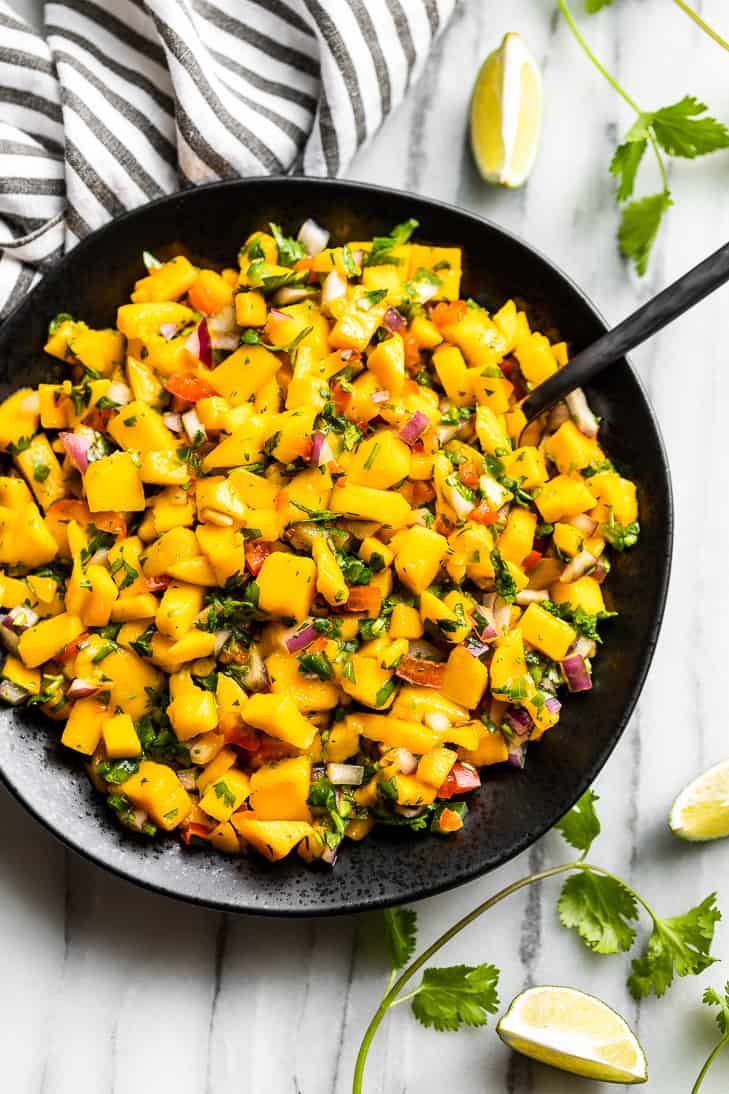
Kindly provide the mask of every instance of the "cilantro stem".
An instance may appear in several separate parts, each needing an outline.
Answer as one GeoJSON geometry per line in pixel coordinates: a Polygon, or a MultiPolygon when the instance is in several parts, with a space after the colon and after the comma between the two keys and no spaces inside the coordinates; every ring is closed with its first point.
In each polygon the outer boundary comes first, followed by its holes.
{"type": "Polygon", "coordinates": [[[509,896],[534,883],[577,869],[594,869],[588,864],[581,860],[559,865],[517,880],[487,899],[458,921],[442,935],[405,969],[391,987],[386,991],[378,1008],[365,1032],[358,1054],[355,1066],[353,1082],[353,1094],[362,1094],[364,1071],[369,1050],[382,1020],[392,1006],[411,998],[416,992],[409,993],[406,997],[398,998],[400,992],[420,969],[442,948],[459,933],[487,911],[509,896]]]}
{"type": "Polygon", "coordinates": [[[714,1047],[705,1061],[692,1088],[691,1094],[698,1094],[703,1081],[717,1056],[729,1042],[729,1033],[726,1033],[718,1042],[714,1047]]]}
{"type": "Polygon", "coordinates": [[[698,12],[691,7],[683,0],[674,0],[674,3],[708,35],[713,40],[721,47],[725,50],[729,52],[729,43],[702,18],[698,12]]]}
{"type": "MultiPolygon", "coordinates": [[[[602,63],[590,47],[580,31],[566,0],[558,0],[561,12],[570,30],[583,51],[593,65],[610,85],[634,112],[639,118],[643,113],[637,103],[619,83],[602,63]]],[[[655,155],[661,177],[663,189],[666,194],[669,190],[668,179],[664,160],[657,141],[651,129],[648,129],[648,140],[655,155]]],[[[674,0],[682,6],[681,0],[674,0]]]]}

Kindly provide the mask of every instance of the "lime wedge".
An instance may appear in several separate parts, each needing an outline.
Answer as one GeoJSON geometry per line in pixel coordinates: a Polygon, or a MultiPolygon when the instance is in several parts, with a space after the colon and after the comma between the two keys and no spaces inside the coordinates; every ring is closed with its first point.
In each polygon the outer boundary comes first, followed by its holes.
{"type": "Polygon", "coordinates": [[[687,785],[674,801],[669,814],[669,825],[673,833],[680,838],[690,841],[706,841],[729,836],[729,761],[725,761],[704,772],[687,785]]]}
{"type": "Polygon", "coordinates": [[[526,990],[516,997],[498,1023],[497,1031],[502,1040],[514,1050],[543,1063],[573,1074],[607,1082],[635,1084],[647,1081],[647,1065],[645,1055],[635,1035],[623,1018],[605,1003],[593,996],[572,988],[556,986],[540,986],[526,990]]]}
{"type": "Polygon", "coordinates": [[[476,79],[471,102],[470,121],[471,147],[480,173],[486,181],[510,187],[519,187],[525,182],[532,168],[540,137],[542,106],[542,81],[538,63],[519,34],[512,32],[505,35],[501,45],[486,58],[476,79]]]}

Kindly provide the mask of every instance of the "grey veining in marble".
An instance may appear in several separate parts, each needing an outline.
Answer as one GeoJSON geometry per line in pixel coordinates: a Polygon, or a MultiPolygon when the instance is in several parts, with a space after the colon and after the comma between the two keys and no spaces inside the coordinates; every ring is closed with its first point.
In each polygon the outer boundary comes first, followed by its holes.
{"type": "MultiPolygon", "coordinates": [[[[0,930],[3,982],[0,1029],[1,1091],[12,1094],[346,1094],[361,1034],[378,999],[386,972],[376,916],[290,923],[221,917],[137,890],[69,856],[5,794],[0,794],[0,930]]],[[[646,278],[638,283],[615,254],[613,186],[606,169],[617,136],[632,122],[625,107],[584,61],[549,0],[462,0],[421,84],[351,169],[351,177],[407,188],[467,206],[518,232],[555,259],[584,286],[611,320],[618,319],[729,237],[729,154],[670,168],[676,201],[646,278]],[[476,68],[507,30],[520,30],[544,66],[546,105],[543,145],[528,187],[514,194],[485,188],[464,147],[467,103],[476,68]]],[[[729,290],[724,289],[634,355],[660,417],[672,463],[677,517],[674,573],[666,620],[653,668],[634,720],[597,783],[605,831],[594,851],[600,862],[630,878],[664,915],[683,910],[715,888],[729,911],[729,846],[678,846],[664,824],[671,799],[690,775],[728,755],[725,670],[729,659],[729,583],[725,580],[729,519],[729,462],[725,457],[729,395],[726,342],[729,290]]],[[[625,990],[626,959],[591,956],[555,921],[556,881],[513,898],[454,941],[442,962],[494,960],[502,969],[500,994],[504,1003],[528,983],[568,983],[598,992],[634,1023],[648,1052],[651,1076],[647,1089],[660,1094],[686,1093],[714,1036],[713,1022],[698,1004],[705,985],[728,979],[729,965],[676,984],[667,999],[634,1004],[625,990]]],[[[512,1057],[491,1029],[447,1035],[423,1031],[402,1007],[387,1019],[374,1046],[366,1094],[441,1093],[577,1094],[615,1089],[568,1077],[512,1057]]],[[[585,24],[593,45],[646,108],[695,93],[729,119],[729,60],[667,0],[619,1],[585,24]]],[[[551,833],[528,853],[490,877],[419,905],[421,937],[426,942],[496,888],[565,854],[559,838],[551,833]]],[[[704,0],[704,17],[729,32],[726,0],[704,0]]],[[[705,1088],[707,1094],[729,1089],[729,1053],[705,1088]]],[[[729,962],[726,927],[718,926],[715,953],[729,962]]],[[[37,2],[18,5],[37,15],[37,2]]]]}

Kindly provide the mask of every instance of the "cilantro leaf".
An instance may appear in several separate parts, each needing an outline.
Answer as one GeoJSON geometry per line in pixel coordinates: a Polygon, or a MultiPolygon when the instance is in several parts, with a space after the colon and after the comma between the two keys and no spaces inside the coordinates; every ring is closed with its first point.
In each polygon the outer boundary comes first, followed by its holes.
{"type": "Polygon", "coordinates": [[[494,547],[490,556],[495,573],[495,587],[498,595],[509,604],[514,603],[517,592],[515,581],[498,548],[494,547]]]}
{"type": "Polygon", "coordinates": [[[422,981],[412,1002],[412,1009],[415,1016],[424,1026],[443,1031],[456,1031],[464,1025],[474,1027],[486,1025],[488,1014],[495,1012],[498,1006],[497,988],[499,973],[495,966],[488,964],[472,967],[460,965],[440,969],[432,968],[425,970],[422,981]]]}
{"type": "Polygon", "coordinates": [[[687,95],[677,102],[654,112],[650,115],[650,124],[657,140],[666,153],[671,155],[692,159],[729,146],[729,132],[724,124],[709,116],[701,117],[697,116],[707,113],[708,107],[693,96],[687,95]]]}
{"type": "Polygon", "coordinates": [[[709,953],[717,921],[722,917],[715,903],[717,894],[713,893],[701,903],[683,915],[664,919],[657,917],[644,955],[633,960],[628,986],[634,998],[639,999],[648,995],[652,990],[658,998],[663,995],[676,976],[698,975],[716,961],[709,953]]]}
{"type": "Polygon", "coordinates": [[[669,191],[663,191],[632,202],[625,207],[618,233],[620,247],[624,255],[634,261],[636,272],[640,275],[645,274],[650,253],[664,214],[673,203],[669,191]]]}
{"type": "Polygon", "coordinates": [[[638,168],[647,147],[647,140],[645,138],[638,140],[627,140],[616,148],[609,167],[610,173],[614,175],[619,181],[616,197],[618,201],[625,201],[632,195],[638,168]]]}
{"type": "Polygon", "coordinates": [[[594,841],[600,833],[601,827],[599,819],[594,808],[594,804],[600,797],[589,788],[573,807],[555,826],[569,844],[584,854],[588,853],[594,841]]]}
{"type": "Polygon", "coordinates": [[[284,236],[279,226],[271,222],[269,226],[276,243],[278,251],[278,261],[280,265],[287,266],[291,266],[298,260],[306,257],[307,253],[304,245],[291,237],[284,236]]]}
{"type": "Polygon", "coordinates": [[[558,912],[561,923],[568,928],[575,929],[588,947],[597,953],[608,954],[629,950],[635,940],[635,930],[629,921],[638,919],[638,908],[634,897],[617,879],[584,869],[569,878],[564,884],[558,904],[558,912]]]}
{"type": "Polygon", "coordinates": [[[383,913],[387,943],[390,952],[392,969],[399,970],[409,963],[415,952],[417,929],[417,914],[414,910],[403,908],[386,909],[383,913]]]}
{"type": "Polygon", "coordinates": [[[712,1006],[717,1006],[721,1009],[715,1016],[718,1025],[721,1032],[724,1037],[729,1037],[729,981],[727,981],[724,990],[724,994],[723,998],[714,988],[707,987],[702,997],[702,1001],[707,1005],[712,1006]]]}
{"type": "Polygon", "coordinates": [[[585,0],[585,11],[589,14],[594,14],[598,12],[603,8],[611,5],[614,0],[585,0]]]}
{"type": "Polygon", "coordinates": [[[638,540],[640,532],[639,522],[635,521],[625,525],[616,520],[611,510],[608,522],[600,525],[600,532],[608,543],[615,549],[621,552],[627,548],[634,546],[638,540]]]}
{"type": "Polygon", "coordinates": [[[391,254],[393,249],[406,243],[419,224],[417,220],[410,218],[410,219],[394,227],[388,236],[375,236],[372,241],[372,248],[365,256],[365,265],[369,266],[383,264],[396,264],[400,261],[391,254]]]}

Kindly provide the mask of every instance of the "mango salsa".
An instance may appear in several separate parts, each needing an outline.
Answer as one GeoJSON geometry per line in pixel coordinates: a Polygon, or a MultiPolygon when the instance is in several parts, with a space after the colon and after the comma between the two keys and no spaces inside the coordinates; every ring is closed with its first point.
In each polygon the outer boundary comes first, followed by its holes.
{"type": "Polygon", "coordinates": [[[8,702],[37,704],[59,727],[60,741],[79,759],[120,825],[143,837],[176,830],[185,847],[257,854],[274,863],[297,851],[296,861],[332,866],[343,841],[364,839],[380,823],[449,834],[462,828],[482,768],[520,758],[549,731],[555,748],[571,749],[560,721],[560,689],[589,687],[600,627],[615,613],[609,587],[610,555],[633,547],[640,535],[637,485],[613,466],[588,419],[563,412],[525,428],[523,394],[565,366],[570,347],[531,328],[525,305],[506,300],[493,315],[468,294],[460,248],[412,242],[413,220],[369,241],[339,239],[314,254],[274,223],[253,231],[238,250],[237,268],[214,269],[181,250],[162,262],[147,253],[111,328],[94,330],[80,316],[50,316],[46,349],[61,375],[37,388],[18,387],[0,405],[0,600],[8,632],[0,693],[8,702]]]}

